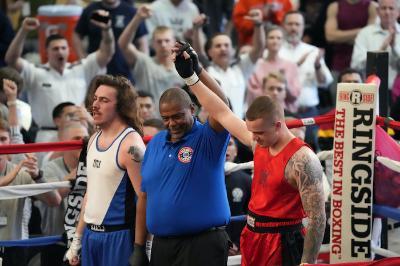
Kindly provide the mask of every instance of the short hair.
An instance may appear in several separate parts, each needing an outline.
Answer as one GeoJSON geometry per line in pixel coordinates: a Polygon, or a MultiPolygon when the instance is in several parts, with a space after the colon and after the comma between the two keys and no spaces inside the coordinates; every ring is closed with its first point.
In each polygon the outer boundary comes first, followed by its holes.
{"type": "MultiPolygon", "coordinates": [[[[400,0],[395,0],[396,7],[399,8],[400,8],[400,0]]],[[[380,2],[383,0],[378,0],[377,3],[378,1],[378,5],[380,5],[380,2]]]]}
{"type": "Polygon", "coordinates": [[[60,117],[63,112],[64,108],[68,106],[75,106],[75,104],[71,102],[63,102],[55,106],[52,112],[52,117],[53,119],[58,118],[60,117]]]}
{"type": "Polygon", "coordinates": [[[206,43],[204,45],[204,49],[205,47],[206,54],[209,59],[210,61],[211,59],[208,54],[208,52],[211,48],[213,43],[213,40],[217,37],[222,36],[226,36],[230,38],[227,34],[219,32],[215,33],[214,33],[211,37],[207,39],[206,43]]]}
{"type": "Polygon", "coordinates": [[[143,126],[146,126],[155,128],[160,131],[165,129],[165,127],[163,121],[157,118],[150,118],[152,119],[148,119],[144,121],[143,126]]]}
{"type": "Polygon", "coordinates": [[[160,98],[159,102],[159,106],[160,106],[164,103],[168,103],[179,104],[181,107],[186,108],[190,108],[194,105],[193,104],[188,93],[182,89],[180,88],[170,88],[163,92],[163,93],[160,98]]]}
{"type": "Polygon", "coordinates": [[[156,35],[157,34],[164,33],[170,31],[175,39],[175,35],[173,29],[167,26],[157,26],[154,30],[152,36],[152,40],[154,40],[154,38],[156,35]]]}
{"type": "Polygon", "coordinates": [[[138,97],[144,98],[146,97],[150,97],[154,102],[154,97],[152,93],[142,90],[138,90],[137,93],[138,93],[138,97]]]}
{"type": "Polygon", "coordinates": [[[92,108],[94,95],[99,86],[104,85],[109,86],[115,88],[117,94],[117,98],[116,111],[121,119],[128,125],[134,129],[143,137],[142,121],[139,115],[139,110],[136,104],[135,105],[138,96],[137,92],[131,82],[126,78],[122,76],[102,75],[98,75],[91,81],[87,98],[87,105],[90,111],[92,108]]]}
{"type": "Polygon", "coordinates": [[[275,79],[280,82],[285,84],[285,88],[287,89],[287,80],[284,74],[280,72],[275,71],[271,71],[273,72],[270,72],[263,78],[262,83],[263,88],[265,84],[269,79],[275,79]]]}
{"type": "Polygon", "coordinates": [[[266,38],[270,32],[271,33],[273,31],[278,30],[282,32],[283,33],[284,31],[281,26],[276,25],[273,24],[269,25],[267,28],[266,26],[265,33],[266,38]]]}
{"type": "Polygon", "coordinates": [[[363,81],[363,76],[362,72],[354,68],[347,68],[343,70],[339,73],[338,79],[337,79],[339,83],[340,83],[344,75],[351,74],[356,73],[354,74],[358,74],[361,78],[363,81]]]}
{"type": "Polygon", "coordinates": [[[66,39],[63,35],[59,34],[53,34],[49,35],[46,39],[45,43],[45,47],[48,48],[51,42],[57,40],[66,40],[66,39]]]}
{"type": "Polygon", "coordinates": [[[69,130],[78,128],[86,130],[89,136],[89,131],[87,127],[82,124],[81,122],[77,121],[67,121],[59,130],[59,136],[61,137],[65,137],[65,133],[66,135],[69,131],[69,130]]]}
{"type": "Polygon", "coordinates": [[[286,21],[286,18],[290,15],[296,14],[300,15],[303,19],[303,23],[305,23],[305,17],[303,13],[304,12],[302,12],[298,10],[292,10],[290,11],[289,11],[285,13],[283,18],[282,23],[283,25],[286,21]]]}
{"type": "Polygon", "coordinates": [[[249,107],[246,113],[246,118],[248,121],[252,121],[256,120],[260,118],[275,118],[279,120],[283,120],[284,118],[284,113],[283,108],[278,102],[273,100],[271,97],[267,96],[258,96],[252,103],[249,107]]]}
{"type": "Polygon", "coordinates": [[[0,91],[2,92],[4,91],[3,84],[3,79],[7,79],[11,80],[15,82],[17,86],[17,94],[22,90],[23,86],[23,80],[21,76],[18,71],[13,68],[9,67],[3,67],[1,68],[0,69],[0,91]]]}

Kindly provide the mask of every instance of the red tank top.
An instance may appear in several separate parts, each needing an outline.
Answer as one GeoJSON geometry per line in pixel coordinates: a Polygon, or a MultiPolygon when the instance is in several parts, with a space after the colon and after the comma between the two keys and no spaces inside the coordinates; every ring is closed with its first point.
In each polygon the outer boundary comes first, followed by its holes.
{"type": "Polygon", "coordinates": [[[275,157],[271,155],[268,148],[264,148],[257,145],[255,149],[254,158],[254,175],[252,185],[251,198],[249,204],[249,210],[258,215],[276,218],[291,219],[300,219],[305,217],[305,213],[303,209],[301,199],[298,190],[288,183],[284,177],[284,173],[287,163],[294,153],[307,144],[297,138],[293,138],[275,157]]]}

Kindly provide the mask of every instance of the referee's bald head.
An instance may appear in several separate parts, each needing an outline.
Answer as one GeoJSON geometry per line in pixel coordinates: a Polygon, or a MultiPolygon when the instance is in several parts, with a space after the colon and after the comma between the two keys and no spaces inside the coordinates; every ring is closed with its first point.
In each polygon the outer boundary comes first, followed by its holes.
{"type": "Polygon", "coordinates": [[[170,88],[163,92],[163,93],[160,98],[159,102],[159,106],[160,106],[165,103],[170,104],[174,104],[179,105],[184,108],[192,108],[193,103],[192,102],[187,92],[180,88],[170,88]]]}

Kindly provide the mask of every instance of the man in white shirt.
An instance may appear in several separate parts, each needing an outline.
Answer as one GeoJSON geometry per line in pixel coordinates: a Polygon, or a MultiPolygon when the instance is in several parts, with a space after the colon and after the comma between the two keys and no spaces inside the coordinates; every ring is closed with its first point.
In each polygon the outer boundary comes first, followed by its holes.
{"type": "Polygon", "coordinates": [[[389,77],[388,81],[390,90],[392,88],[394,80],[398,72],[400,55],[400,25],[396,22],[399,15],[400,2],[396,0],[378,0],[378,15],[380,19],[380,23],[372,24],[365,27],[359,32],[355,40],[351,62],[351,67],[364,72],[366,68],[367,51],[387,51],[389,54],[389,77]]]}
{"type": "MultiPolygon", "coordinates": [[[[66,61],[69,55],[69,46],[66,39],[62,36],[57,34],[49,36],[46,41],[46,49],[48,60],[47,64],[37,66],[23,59],[21,56],[25,40],[27,35],[30,31],[38,29],[40,25],[36,18],[26,18],[7,51],[5,59],[8,64],[21,72],[28,95],[28,100],[32,108],[33,119],[41,129],[38,133],[36,140],[38,142],[50,141],[56,134],[51,114],[54,107],[61,102],[70,101],[78,105],[83,103],[89,83],[95,75],[105,72],[105,67],[111,59],[115,49],[113,34],[109,24],[91,20],[94,24],[102,29],[102,41],[98,50],[81,61],[71,64],[66,61]]],[[[102,15],[107,16],[107,12],[103,12],[99,11],[102,15]]]]}
{"type": "MultiPolygon", "coordinates": [[[[318,87],[327,88],[333,80],[332,74],[326,65],[323,56],[324,54],[322,50],[315,46],[306,43],[302,41],[304,30],[304,16],[298,11],[291,11],[286,13],[283,22],[283,27],[286,35],[286,39],[280,51],[279,55],[285,59],[296,63],[299,68],[299,76],[302,87],[300,94],[296,102],[298,109],[298,115],[302,117],[313,117],[318,115],[317,105],[319,104],[318,87]]],[[[318,150],[316,134],[318,129],[317,127],[309,127],[306,134],[306,142],[314,145],[318,150]]]]}

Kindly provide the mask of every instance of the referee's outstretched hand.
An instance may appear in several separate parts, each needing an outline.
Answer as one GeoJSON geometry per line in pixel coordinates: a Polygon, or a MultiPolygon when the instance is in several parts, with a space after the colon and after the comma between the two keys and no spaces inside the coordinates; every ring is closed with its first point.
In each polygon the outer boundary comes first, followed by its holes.
{"type": "Polygon", "coordinates": [[[145,246],[146,245],[140,245],[135,243],[134,246],[134,250],[132,254],[129,259],[129,262],[131,266],[147,266],[149,265],[149,261],[146,253],[145,246]]]}

